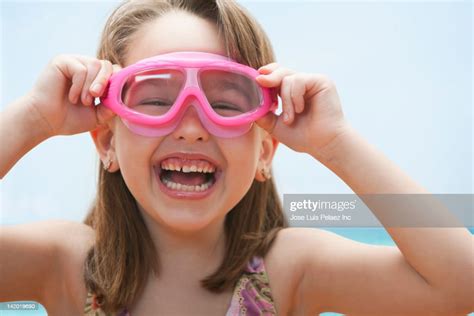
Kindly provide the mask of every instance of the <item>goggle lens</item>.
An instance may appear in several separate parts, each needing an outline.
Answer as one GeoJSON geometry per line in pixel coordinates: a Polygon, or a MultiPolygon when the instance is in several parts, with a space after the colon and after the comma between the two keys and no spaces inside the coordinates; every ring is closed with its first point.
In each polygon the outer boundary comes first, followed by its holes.
{"type": "MultiPolygon", "coordinates": [[[[205,69],[198,72],[198,81],[199,87],[214,112],[220,116],[225,117],[235,117],[258,109],[263,104],[263,98],[261,90],[255,80],[247,75],[233,71],[229,71],[221,69],[205,69]]],[[[166,114],[175,103],[183,89],[187,79],[185,73],[179,69],[154,69],[135,73],[128,77],[123,87],[121,95],[123,104],[134,111],[148,115],[155,116],[161,116],[166,114]]]]}
{"type": "Polygon", "coordinates": [[[182,71],[170,69],[162,69],[158,70],[149,70],[136,73],[130,76],[126,81],[123,87],[121,96],[123,104],[134,111],[148,115],[159,116],[166,114],[174,103],[183,87],[185,82],[185,77],[182,71]]]}

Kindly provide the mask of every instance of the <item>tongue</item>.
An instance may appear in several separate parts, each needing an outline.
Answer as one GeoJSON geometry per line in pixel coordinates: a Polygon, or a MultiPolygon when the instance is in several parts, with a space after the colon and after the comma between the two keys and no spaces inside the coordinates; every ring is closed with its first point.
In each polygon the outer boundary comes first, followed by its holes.
{"type": "Polygon", "coordinates": [[[200,185],[206,182],[206,176],[202,173],[198,172],[194,172],[186,173],[178,171],[171,171],[170,174],[169,179],[174,182],[183,184],[188,185],[200,185]]]}

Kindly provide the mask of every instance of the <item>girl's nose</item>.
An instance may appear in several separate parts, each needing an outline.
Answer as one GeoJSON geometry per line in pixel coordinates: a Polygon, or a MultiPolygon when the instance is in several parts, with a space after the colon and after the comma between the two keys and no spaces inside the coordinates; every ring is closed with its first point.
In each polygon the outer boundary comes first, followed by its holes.
{"type": "MultiPolygon", "coordinates": [[[[209,137],[209,133],[202,123],[200,119],[197,111],[195,107],[200,105],[194,103],[187,106],[180,122],[178,124],[176,128],[172,133],[173,137],[178,140],[182,139],[190,143],[197,141],[207,141],[209,137]]],[[[190,102],[200,102],[195,99],[190,102]]]]}

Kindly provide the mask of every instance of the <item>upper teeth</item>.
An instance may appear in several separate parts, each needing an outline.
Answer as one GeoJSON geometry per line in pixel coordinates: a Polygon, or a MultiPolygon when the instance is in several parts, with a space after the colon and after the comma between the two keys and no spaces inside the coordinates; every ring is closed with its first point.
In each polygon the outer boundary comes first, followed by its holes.
{"type": "Polygon", "coordinates": [[[204,160],[186,160],[175,158],[169,158],[161,161],[161,168],[165,170],[177,171],[181,171],[185,173],[194,172],[212,173],[215,172],[215,166],[209,162],[204,160]]]}

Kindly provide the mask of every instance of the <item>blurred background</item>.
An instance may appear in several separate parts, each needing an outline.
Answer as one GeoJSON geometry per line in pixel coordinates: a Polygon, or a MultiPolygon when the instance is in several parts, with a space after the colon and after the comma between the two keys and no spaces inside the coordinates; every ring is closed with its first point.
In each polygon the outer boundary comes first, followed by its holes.
{"type": "MultiPolygon", "coordinates": [[[[469,1],[289,1],[240,1],[259,21],[271,39],[279,63],[300,72],[324,73],[335,81],[346,117],[361,134],[419,183],[431,192],[440,194],[473,193],[473,144],[472,76],[473,4],[469,1]]],[[[60,53],[94,55],[103,25],[119,1],[16,1],[2,0],[0,8],[1,46],[0,109],[29,91],[49,60],[60,53]]],[[[54,219],[82,221],[95,195],[98,164],[98,158],[89,133],[79,135],[55,137],[44,142],[23,157],[0,183],[0,225],[9,225],[54,219]]],[[[274,159],[273,172],[280,195],[291,193],[352,193],[351,189],[331,171],[308,155],[295,152],[281,144],[274,159]]],[[[350,238],[367,243],[395,245],[383,228],[325,228],[350,238]]],[[[46,315],[44,309],[34,312],[0,310],[0,315],[46,315]]],[[[10,137],[16,137],[13,129],[10,137]]]]}

